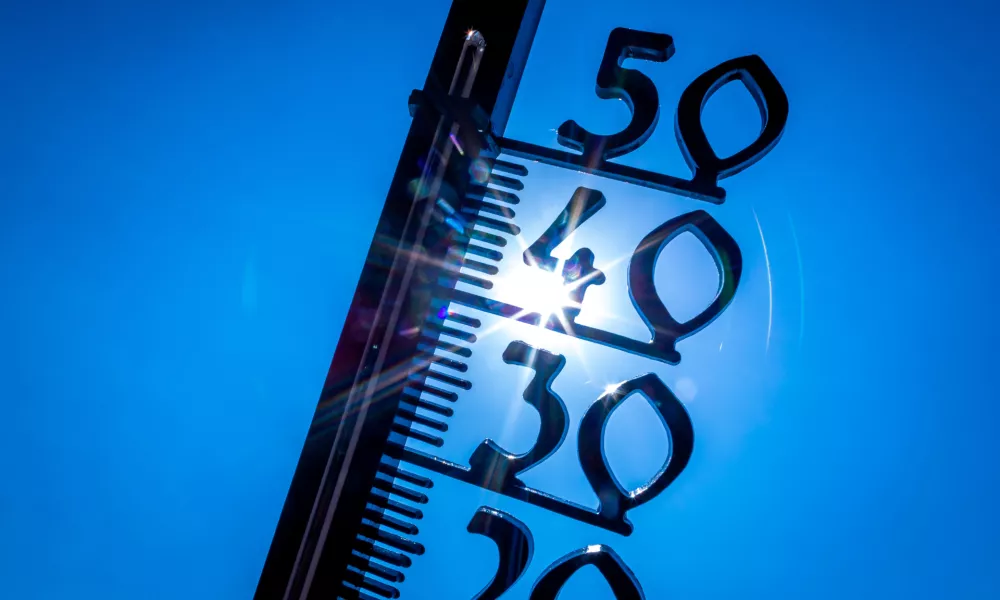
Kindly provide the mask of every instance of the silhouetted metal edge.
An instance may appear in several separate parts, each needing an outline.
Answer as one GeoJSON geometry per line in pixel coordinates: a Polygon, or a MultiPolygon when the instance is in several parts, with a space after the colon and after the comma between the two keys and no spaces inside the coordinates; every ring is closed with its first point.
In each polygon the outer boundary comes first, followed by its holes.
{"type": "MultiPolygon", "coordinates": [[[[406,185],[420,174],[420,161],[429,149],[435,126],[429,107],[416,111],[365,262],[309,433],[304,446],[255,592],[255,600],[289,599],[304,600],[336,597],[346,574],[355,539],[363,526],[364,513],[396,416],[407,365],[418,352],[416,339],[372,318],[385,294],[401,291],[391,289],[390,272],[398,254],[423,241],[407,238],[406,222],[414,203],[406,185]],[[358,382],[386,376],[391,379],[360,405],[352,393],[358,382]],[[383,338],[388,328],[389,344],[377,350],[386,366],[378,372],[371,370],[370,340],[383,338]],[[338,494],[331,494],[330,478],[340,482],[338,494]]],[[[500,4],[457,0],[452,5],[425,83],[425,90],[440,90],[454,70],[461,50],[461,40],[470,26],[480,31],[489,43],[470,100],[487,114],[492,136],[502,137],[544,5],[544,0],[508,0],[500,4]]],[[[404,289],[402,293],[406,310],[420,323],[432,300],[404,289]]]]}

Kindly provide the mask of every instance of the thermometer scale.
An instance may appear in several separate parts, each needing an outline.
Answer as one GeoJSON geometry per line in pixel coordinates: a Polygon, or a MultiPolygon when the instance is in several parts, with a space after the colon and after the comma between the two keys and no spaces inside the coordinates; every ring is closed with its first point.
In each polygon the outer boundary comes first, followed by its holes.
{"type": "Polygon", "coordinates": [[[512,0],[496,6],[454,1],[423,89],[409,96],[412,124],[257,588],[257,599],[500,598],[555,599],[571,576],[586,565],[595,566],[617,598],[644,598],[642,578],[621,549],[642,523],[629,517],[662,495],[685,471],[695,446],[696,423],[657,369],[681,363],[677,342],[697,335],[732,304],[743,277],[743,256],[721,213],[727,195],[718,182],[754,164],[778,143],[787,119],[788,101],[779,83],[762,58],[752,54],[723,62],[697,77],[680,96],[675,119],[676,138],[693,175],[686,178],[635,168],[615,160],[639,148],[655,130],[662,110],[656,86],[641,70],[642,61],[665,62],[675,54],[673,38],[665,33],[619,28],[610,30],[595,84],[599,98],[625,101],[633,118],[618,134],[597,135],[571,119],[557,128],[559,149],[503,137],[544,4],[542,0],[512,0]],[[604,452],[606,424],[623,401],[643,396],[669,437],[669,453],[651,480],[626,490],[604,452]],[[689,232],[709,254],[718,276],[718,290],[704,308],[685,318],[670,313],[654,279],[659,256],[667,246],[689,232]],[[760,109],[761,128],[756,140],[730,157],[718,158],[701,127],[701,109],[716,89],[733,80],[742,81],[760,109]],[[461,545],[487,538],[497,550],[492,576],[480,581],[438,569],[447,558],[426,542],[429,530],[461,545]],[[620,355],[634,361],[595,396],[576,391],[587,363],[616,366],[620,355]],[[577,524],[590,542],[558,549],[560,540],[539,535],[554,519],[577,524]],[[538,414],[531,433],[509,431],[524,410],[538,414]],[[662,199],[655,210],[639,215],[632,193],[662,199]],[[618,218],[633,225],[628,234],[613,228],[618,218]],[[611,242],[632,244],[626,254],[610,249],[611,242]],[[470,579],[448,587],[440,579],[470,579]]]}

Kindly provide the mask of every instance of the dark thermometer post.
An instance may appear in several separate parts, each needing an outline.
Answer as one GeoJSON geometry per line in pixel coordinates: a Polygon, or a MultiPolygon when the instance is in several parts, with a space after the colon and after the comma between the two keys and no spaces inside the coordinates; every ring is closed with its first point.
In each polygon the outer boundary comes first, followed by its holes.
{"type": "MultiPolygon", "coordinates": [[[[650,338],[643,340],[576,322],[590,286],[607,284],[601,257],[583,247],[563,262],[552,254],[566,238],[593,225],[591,219],[611,202],[601,190],[579,187],[559,201],[550,226],[532,243],[507,244],[521,230],[514,221],[524,180],[538,164],[594,175],[593,181],[612,180],[718,206],[727,198],[718,182],[753,165],[777,145],[787,120],[789,100],[762,58],[752,55],[731,59],[705,71],[684,89],[675,112],[674,134],[692,173],[690,179],[636,168],[615,161],[643,145],[659,124],[661,108],[657,87],[639,68],[643,61],[665,62],[675,55],[674,41],[668,34],[620,28],[610,29],[596,79],[596,95],[624,102],[633,115],[621,132],[599,136],[572,119],[557,128],[559,150],[503,137],[545,0],[510,0],[500,3],[454,1],[423,89],[412,92],[408,104],[413,119],[257,589],[257,600],[303,600],[397,598],[407,570],[426,552],[417,535],[433,476],[445,477],[543,509],[555,519],[569,519],[623,539],[634,531],[626,513],[656,499],[683,473],[695,448],[695,426],[680,400],[654,372],[623,373],[619,384],[592,400],[579,422],[571,422],[565,401],[552,388],[568,358],[552,349],[513,340],[493,359],[534,373],[519,395],[539,415],[540,427],[532,448],[519,456],[486,438],[461,463],[438,455],[461,394],[473,387],[468,362],[478,329],[488,320],[505,319],[637,357],[655,364],[678,365],[677,341],[696,335],[729,307],[744,274],[739,243],[706,210],[696,209],[649,227],[627,264],[627,293],[650,338]],[[604,429],[612,412],[633,394],[648,400],[670,438],[670,455],[654,478],[637,490],[622,490],[604,454],[604,429]],[[716,296],[700,313],[683,322],[674,319],[652,281],[661,250],[684,232],[692,232],[714,259],[720,284],[716,296]],[[729,157],[717,157],[702,128],[701,111],[712,94],[729,81],[741,81],[760,110],[760,133],[752,143],[729,157]],[[568,303],[549,316],[534,313],[493,291],[492,278],[513,260],[561,279],[568,303]],[[520,474],[550,458],[565,442],[571,427],[576,430],[578,468],[599,502],[591,509],[527,484],[520,474]]],[[[483,505],[468,515],[467,534],[488,537],[499,549],[498,571],[474,598],[499,598],[531,567],[536,539],[516,512],[483,505]]],[[[594,565],[619,599],[643,599],[642,585],[618,549],[596,543],[582,548],[561,548],[561,558],[543,566],[530,588],[530,599],[555,599],[568,579],[583,566],[594,565]]]]}
{"type": "MultiPolygon", "coordinates": [[[[368,542],[356,543],[369,528],[370,516],[385,521],[394,503],[378,486],[391,488],[395,473],[381,463],[384,446],[400,430],[401,386],[427,366],[421,347],[436,341],[437,334],[422,325],[431,303],[434,285],[450,248],[453,252],[463,244],[457,205],[468,184],[468,168],[489,138],[502,137],[545,0],[509,0],[493,3],[456,0],[451,7],[423,89],[411,97],[410,109],[413,119],[311,426],[257,587],[256,600],[306,600],[364,596],[346,581],[356,572],[348,566],[369,560],[361,547],[379,555],[380,545],[364,548],[368,542]],[[465,154],[452,151],[456,141],[465,154]],[[373,512],[370,506],[387,505],[373,512]]],[[[391,549],[387,562],[402,562],[391,549]]]]}

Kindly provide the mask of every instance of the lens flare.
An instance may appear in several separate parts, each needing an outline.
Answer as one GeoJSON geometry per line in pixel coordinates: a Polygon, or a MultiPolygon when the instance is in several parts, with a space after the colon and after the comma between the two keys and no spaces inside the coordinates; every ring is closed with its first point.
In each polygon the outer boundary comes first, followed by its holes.
{"type": "Polygon", "coordinates": [[[483,185],[488,181],[490,174],[490,169],[486,162],[482,159],[476,159],[471,162],[469,169],[470,175],[474,182],[483,185]]]}

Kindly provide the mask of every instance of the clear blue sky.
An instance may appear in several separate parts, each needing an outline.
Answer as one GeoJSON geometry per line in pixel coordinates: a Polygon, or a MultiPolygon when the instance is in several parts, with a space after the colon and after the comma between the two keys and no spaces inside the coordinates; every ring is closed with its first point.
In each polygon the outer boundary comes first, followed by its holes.
{"type": "MultiPolygon", "coordinates": [[[[61,598],[236,600],[251,597],[407,126],[406,94],[422,82],[447,9],[447,2],[94,2],[9,2],[0,6],[0,567],[0,596],[27,600],[61,598]]],[[[550,0],[509,133],[539,141],[567,117],[607,130],[622,123],[591,92],[604,33],[617,24],[670,33],[678,48],[673,60],[651,68],[665,109],[657,134],[634,160],[681,173],[669,126],[678,93],[695,75],[725,59],[750,52],[763,55],[790,95],[791,115],[783,142],[758,166],[732,180],[726,207],[737,229],[753,226],[752,205],[771,245],[775,300],[770,348],[717,374],[722,381],[746,380],[746,412],[726,421],[696,420],[696,431],[731,431],[731,446],[700,446],[705,503],[689,509],[687,524],[647,547],[669,577],[646,588],[651,598],[1000,598],[1000,441],[995,387],[996,207],[991,173],[998,122],[992,75],[1000,70],[992,40],[997,14],[991,3],[791,2],[611,2],[550,0]]],[[[764,271],[747,272],[747,297],[759,300],[764,271]]],[[[740,120],[720,111],[718,126],[738,130],[740,120]]],[[[710,406],[707,382],[692,406],[710,406]]],[[[761,319],[748,326],[763,347],[761,319]]],[[[759,249],[746,248],[749,264],[759,266],[759,249]]],[[[715,396],[738,405],[736,391],[715,396]]]]}

